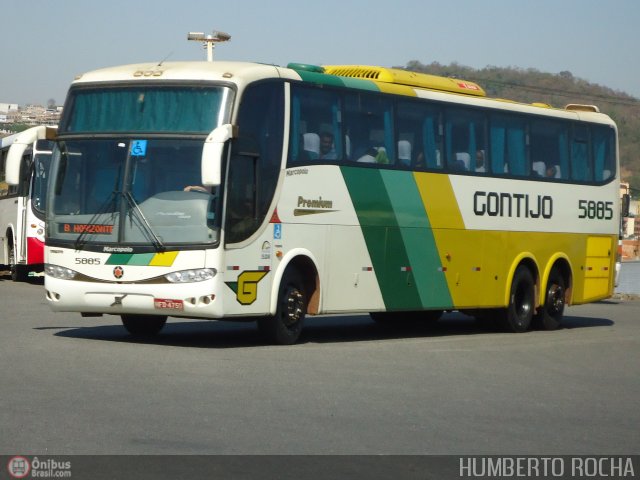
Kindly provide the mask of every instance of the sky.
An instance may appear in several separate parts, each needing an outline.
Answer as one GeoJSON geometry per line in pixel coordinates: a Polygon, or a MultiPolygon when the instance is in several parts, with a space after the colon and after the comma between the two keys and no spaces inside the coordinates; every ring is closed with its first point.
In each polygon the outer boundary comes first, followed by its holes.
{"type": "Polygon", "coordinates": [[[77,74],[106,66],[153,61],[205,60],[206,54],[199,43],[186,41],[188,31],[210,32],[218,30],[230,33],[232,41],[216,46],[214,59],[264,62],[285,66],[290,62],[317,64],[348,64],[402,66],[413,60],[428,64],[435,61],[445,65],[454,62],[474,68],[489,66],[531,68],[550,73],[569,71],[576,77],[640,98],[640,63],[637,48],[640,38],[640,1],[636,0],[436,0],[317,0],[312,2],[297,0],[2,0],[0,4],[1,66],[0,103],[34,104],[63,103],[69,85],[77,74]]]}

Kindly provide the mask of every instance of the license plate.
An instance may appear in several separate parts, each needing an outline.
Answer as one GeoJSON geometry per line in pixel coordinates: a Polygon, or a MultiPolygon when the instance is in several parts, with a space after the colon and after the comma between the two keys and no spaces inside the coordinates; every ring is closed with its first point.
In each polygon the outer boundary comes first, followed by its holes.
{"type": "Polygon", "coordinates": [[[154,308],[159,309],[184,310],[184,305],[182,300],[164,299],[154,298],[154,308]]]}

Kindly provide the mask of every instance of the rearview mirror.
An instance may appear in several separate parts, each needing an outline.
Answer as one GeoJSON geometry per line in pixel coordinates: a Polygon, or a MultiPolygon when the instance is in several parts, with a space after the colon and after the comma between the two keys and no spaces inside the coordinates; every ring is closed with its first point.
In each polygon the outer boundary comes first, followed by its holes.
{"type": "Polygon", "coordinates": [[[56,131],[53,127],[38,126],[19,133],[14,141],[9,148],[7,155],[6,168],[6,182],[10,185],[18,185],[20,182],[20,175],[22,159],[26,150],[38,140],[45,140],[43,139],[54,140],[56,131]]]}
{"type": "Polygon", "coordinates": [[[225,124],[216,128],[208,135],[203,148],[201,165],[202,177],[202,186],[220,186],[222,179],[223,154],[226,143],[236,135],[237,127],[230,124],[225,124]]]}
{"type": "Polygon", "coordinates": [[[621,216],[623,217],[627,217],[629,216],[630,204],[630,195],[628,194],[624,194],[622,195],[621,208],[621,216]]]}

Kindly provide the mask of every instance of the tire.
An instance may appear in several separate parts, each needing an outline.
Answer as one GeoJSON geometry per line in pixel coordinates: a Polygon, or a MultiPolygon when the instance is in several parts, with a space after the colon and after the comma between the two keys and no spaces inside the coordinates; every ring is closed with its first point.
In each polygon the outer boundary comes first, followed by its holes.
{"type": "Polygon", "coordinates": [[[566,287],[564,279],[560,272],[557,268],[553,268],[550,273],[545,290],[545,300],[543,305],[534,318],[534,322],[536,327],[546,330],[555,330],[559,328],[562,320],[565,304],[565,295],[566,287]]]}
{"type": "Polygon", "coordinates": [[[24,282],[28,281],[29,270],[27,266],[16,264],[16,259],[15,248],[12,242],[9,245],[9,265],[11,277],[12,281],[17,282],[24,282]]]}
{"type": "Polygon", "coordinates": [[[133,315],[127,314],[125,315],[121,315],[122,322],[126,330],[132,335],[136,337],[149,337],[158,334],[164,326],[167,320],[167,316],[153,315],[133,315]]]}
{"type": "Polygon", "coordinates": [[[520,264],[517,268],[514,274],[511,286],[508,307],[503,310],[501,321],[504,330],[516,333],[521,333],[527,331],[531,326],[535,304],[535,291],[534,280],[531,271],[526,267],[520,264]]]}
{"type": "Polygon", "coordinates": [[[262,317],[258,319],[258,328],[260,332],[268,342],[279,345],[290,345],[296,343],[300,336],[302,330],[307,308],[307,296],[302,279],[298,271],[293,268],[288,268],[283,276],[279,289],[276,312],[274,316],[262,317]]]}

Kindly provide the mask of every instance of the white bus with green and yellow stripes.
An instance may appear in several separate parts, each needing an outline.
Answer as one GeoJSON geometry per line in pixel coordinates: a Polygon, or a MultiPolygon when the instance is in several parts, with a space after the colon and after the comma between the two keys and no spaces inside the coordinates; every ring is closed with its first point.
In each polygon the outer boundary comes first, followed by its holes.
{"type": "Polygon", "coordinates": [[[452,309],[495,320],[506,330],[523,333],[537,323],[542,329],[558,328],[566,305],[590,302],[611,296],[619,221],[617,135],[615,123],[594,106],[574,104],[561,109],[486,98],[483,88],[472,82],[379,67],[290,64],[287,68],[263,64],[224,62],[177,62],[120,66],[82,74],[71,84],[53,153],[47,210],[45,287],[48,302],[55,311],[119,315],[128,331],[135,335],[157,334],[169,317],[256,320],[260,330],[274,343],[289,344],[298,341],[306,315],[362,312],[389,324],[411,318],[433,319],[452,309]]]}

